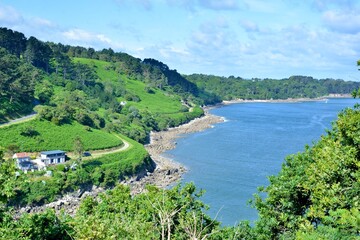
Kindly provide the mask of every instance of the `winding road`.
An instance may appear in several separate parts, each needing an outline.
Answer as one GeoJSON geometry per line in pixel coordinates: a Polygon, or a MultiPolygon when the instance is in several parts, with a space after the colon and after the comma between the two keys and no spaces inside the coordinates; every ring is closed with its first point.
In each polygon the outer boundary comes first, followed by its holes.
{"type": "MultiPolygon", "coordinates": [[[[132,146],[129,142],[125,141],[124,139],[117,135],[114,135],[121,140],[124,144],[118,147],[100,150],[95,150],[91,151],[91,156],[87,157],[83,157],[84,160],[100,157],[104,155],[110,154],[127,150],[128,148],[132,146]]],[[[0,124],[0,128],[8,127],[8,126],[21,123],[35,119],[37,113],[33,113],[23,117],[11,120],[9,122],[0,124]]],[[[73,156],[72,152],[68,152],[67,155],[73,156]]]]}

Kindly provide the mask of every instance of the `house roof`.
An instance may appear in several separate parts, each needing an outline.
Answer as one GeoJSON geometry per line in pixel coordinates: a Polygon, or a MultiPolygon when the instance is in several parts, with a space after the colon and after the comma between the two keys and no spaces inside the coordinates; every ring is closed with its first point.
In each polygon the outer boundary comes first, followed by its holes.
{"type": "Polygon", "coordinates": [[[56,154],[60,154],[65,153],[65,151],[57,150],[54,150],[50,151],[45,151],[40,153],[43,155],[47,155],[56,154]]]}
{"type": "Polygon", "coordinates": [[[15,153],[13,157],[14,158],[25,158],[29,157],[29,154],[25,152],[21,152],[19,153],[15,153]]]}

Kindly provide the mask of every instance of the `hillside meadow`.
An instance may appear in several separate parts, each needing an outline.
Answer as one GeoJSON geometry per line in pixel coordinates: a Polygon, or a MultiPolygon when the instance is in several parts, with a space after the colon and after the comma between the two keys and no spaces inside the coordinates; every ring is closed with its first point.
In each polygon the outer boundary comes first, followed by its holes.
{"type": "Polygon", "coordinates": [[[124,84],[124,88],[132,95],[136,96],[140,100],[136,101],[127,101],[126,98],[125,97],[121,97],[117,100],[122,101],[126,101],[129,106],[134,106],[140,110],[146,110],[151,112],[155,114],[166,114],[177,113],[181,111],[182,104],[180,102],[180,97],[176,95],[172,95],[162,90],[155,88],[151,88],[150,94],[147,90],[147,84],[143,82],[136,79],[131,78],[123,74],[118,73],[115,68],[113,63],[108,62],[100,60],[93,59],[79,58],[74,58],[74,62],[77,62],[88,65],[94,69],[98,77],[100,82],[111,82],[115,83],[120,81],[124,84]]]}
{"type": "Polygon", "coordinates": [[[114,135],[101,130],[90,128],[82,125],[74,121],[70,124],[56,125],[48,121],[42,121],[37,119],[18,124],[11,125],[0,129],[0,146],[6,147],[10,145],[18,146],[20,151],[33,152],[58,149],[66,151],[73,151],[74,139],[79,136],[83,143],[84,149],[89,150],[94,150],[110,148],[120,146],[123,144],[121,140],[114,135]]]}

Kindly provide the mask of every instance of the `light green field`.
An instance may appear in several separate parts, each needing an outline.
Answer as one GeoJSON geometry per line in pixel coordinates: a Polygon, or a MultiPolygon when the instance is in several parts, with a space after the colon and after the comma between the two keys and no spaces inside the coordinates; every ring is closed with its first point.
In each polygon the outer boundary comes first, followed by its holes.
{"type": "Polygon", "coordinates": [[[126,80],[126,88],[130,91],[135,94],[140,98],[141,102],[129,102],[129,104],[138,108],[139,109],[145,109],[155,113],[167,114],[180,112],[181,105],[179,97],[175,96],[165,95],[165,92],[157,89],[153,89],[154,93],[150,94],[145,91],[146,84],[142,82],[134,80],[126,80]]]}
{"type": "MultiPolygon", "coordinates": [[[[168,114],[180,112],[181,106],[180,100],[178,96],[171,95],[161,90],[153,88],[154,93],[148,93],[145,91],[146,83],[142,82],[138,80],[130,79],[127,77],[118,73],[114,70],[106,68],[111,67],[111,63],[103,61],[91,59],[75,58],[74,61],[89,65],[90,66],[95,67],[96,72],[102,81],[111,81],[115,82],[121,79],[125,82],[127,91],[139,97],[141,102],[136,102],[128,101],[129,106],[134,106],[141,110],[147,110],[155,114],[168,114]]],[[[125,98],[120,98],[119,101],[125,101],[125,98]]]]}
{"type": "Polygon", "coordinates": [[[66,151],[72,151],[74,139],[78,136],[80,137],[86,150],[104,149],[119,146],[123,144],[121,140],[112,134],[96,129],[87,130],[88,128],[76,122],[72,122],[71,124],[64,124],[59,126],[47,121],[33,120],[18,124],[17,124],[2,128],[0,128],[0,146],[5,147],[12,145],[18,145],[20,151],[36,152],[40,151],[60,149],[66,151]],[[34,130],[35,134],[31,137],[22,135],[23,130],[30,127],[34,130]]]}

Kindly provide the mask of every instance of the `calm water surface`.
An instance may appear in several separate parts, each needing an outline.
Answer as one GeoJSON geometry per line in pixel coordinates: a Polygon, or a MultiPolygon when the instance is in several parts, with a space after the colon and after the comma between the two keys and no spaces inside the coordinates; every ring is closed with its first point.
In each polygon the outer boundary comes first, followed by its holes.
{"type": "Polygon", "coordinates": [[[331,99],[325,101],[294,103],[245,103],[230,105],[212,110],[211,113],[225,118],[226,122],[217,124],[212,128],[202,132],[186,135],[177,141],[177,148],[165,154],[186,166],[190,171],[184,175],[183,183],[193,181],[199,189],[205,189],[206,193],[201,199],[210,206],[209,214],[213,217],[218,213],[217,219],[222,221],[224,225],[233,225],[241,220],[248,220],[253,221],[257,219],[257,212],[247,204],[257,190],[257,186],[264,186],[268,184],[267,176],[278,174],[285,156],[302,151],[306,144],[311,145],[315,141],[331,127],[331,122],[335,120],[339,111],[347,107],[351,107],[360,100],[348,99],[331,99]]]}

